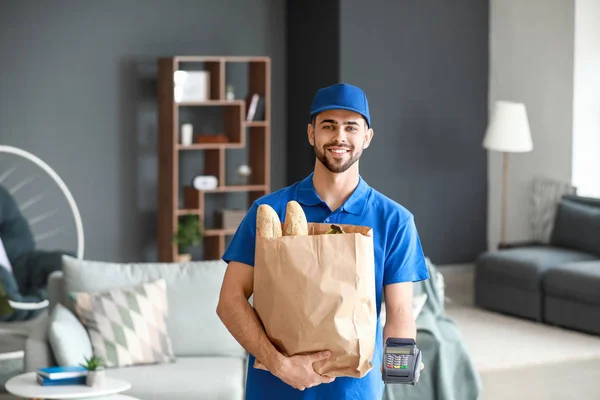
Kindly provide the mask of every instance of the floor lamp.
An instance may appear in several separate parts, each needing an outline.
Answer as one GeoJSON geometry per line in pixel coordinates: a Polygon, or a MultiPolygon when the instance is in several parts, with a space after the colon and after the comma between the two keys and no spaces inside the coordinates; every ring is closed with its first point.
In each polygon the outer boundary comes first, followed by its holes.
{"type": "Polygon", "coordinates": [[[501,223],[501,232],[499,248],[502,248],[506,243],[507,193],[508,195],[508,153],[515,152],[527,152],[532,151],[533,147],[527,113],[525,105],[520,103],[505,101],[497,101],[494,105],[489,123],[483,143],[483,147],[489,150],[502,152],[503,156],[502,210],[501,223]]]}

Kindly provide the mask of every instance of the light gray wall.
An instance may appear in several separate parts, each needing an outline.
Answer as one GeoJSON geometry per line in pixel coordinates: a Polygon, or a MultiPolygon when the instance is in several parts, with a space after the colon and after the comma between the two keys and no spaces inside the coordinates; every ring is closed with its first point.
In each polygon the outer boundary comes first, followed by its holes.
{"type": "Polygon", "coordinates": [[[137,261],[155,258],[157,178],[156,136],[157,132],[155,65],[156,57],[183,54],[212,55],[264,55],[272,57],[272,160],[273,164],[272,187],[275,191],[285,184],[285,38],[284,31],[285,3],[277,0],[225,0],[213,1],[133,0],[77,1],[57,0],[45,2],[29,1],[0,3],[0,143],[20,147],[42,158],[62,177],[72,192],[82,214],[86,237],[86,258],[113,261],[137,261]]]}
{"type": "MultiPolygon", "coordinates": [[[[531,235],[528,219],[531,209],[530,196],[533,177],[541,176],[569,182],[571,178],[572,164],[574,38],[574,0],[549,1],[545,0],[491,0],[490,21],[490,105],[497,100],[506,100],[524,102],[527,108],[534,148],[531,153],[509,154],[507,241],[529,240],[531,235]]],[[[495,247],[499,241],[501,216],[502,158],[500,153],[490,152],[488,172],[489,208],[488,242],[490,247],[495,247]]]]}
{"type": "Polygon", "coordinates": [[[363,87],[369,98],[375,135],[371,146],[364,153],[360,163],[361,174],[372,186],[406,207],[414,214],[426,254],[436,263],[471,262],[485,248],[487,199],[486,186],[486,154],[480,146],[487,122],[488,74],[488,1],[470,0],[443,2],[434,0],[396,1],[375,0],[367,2],[359,0],[342,0],[341,7],[340,80],[363,87]]]}
{"type": "Polygon", "coordinates": [[[575,28],[573,110],[573,169],[572,173],[573,183],[578,189],[578,193],[583,196],[600,197],[600,71],[600,2],[596,0],[575,0],[575,28]]]}

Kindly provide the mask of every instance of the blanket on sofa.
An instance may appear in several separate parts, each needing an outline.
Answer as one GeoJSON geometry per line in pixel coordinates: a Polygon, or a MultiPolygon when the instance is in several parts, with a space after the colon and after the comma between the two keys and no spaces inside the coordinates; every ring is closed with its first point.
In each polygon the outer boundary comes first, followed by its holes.
{"type": "Polygon", "coordinates": [[[425,292],[428,296],[427,301],[416,321],[417,329],[417,343],[423,354],[423,361],[425,368],[421,373],[419,381],[415,386],[398,384],[386,385],[383,400],[435,400],[439,399],[450,400],[477,400],[482,387],[481,380],[465,347],[460,331],[454,322],[445,315],[444,308],[444,300],[443,277],[428,258],[427,263],[431,278],[415,285],[415,292],[425,292]]]}
{"type": "Polygon", "coordinates": [[[0,244],[2,248],[0,266],[0,322],[26,321],[39,315],[44,310],[13,310],[8,301],[23,303],[36,303],[47,299],[46,285],[50,274],[61,269],[63,255],[73,255],[72,252],[62,251],[49,251],[36,249],[35,239],[28,221],[23,215],[17,203],[8,190],[0,185],[0,244]]]}

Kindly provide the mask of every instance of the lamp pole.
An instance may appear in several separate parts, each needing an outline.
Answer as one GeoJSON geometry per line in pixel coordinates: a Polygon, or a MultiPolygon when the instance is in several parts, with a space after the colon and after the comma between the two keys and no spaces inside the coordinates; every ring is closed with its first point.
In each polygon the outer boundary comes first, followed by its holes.
{"type": "Polygon", "coordinates": [[[508,196],[508,162],[509,152],[527,152],[532,151],[533,147],[527,113],[525,104],[507,101],[497,101],[494,105],[484,139],[483,143],[483,147],[487,149],[497,151],[502,153],[503,162],[502,171],[501,226],[500,239],[497,247],[500,249],[506,246],[507,210],[508,196]]]}
{"type": "Polygon", "coordinates": [[[507,212],[508,190],[508,152],[503,152],[503,183],[502,204],[501,229],[500,248],[506,243],[506,226],[507,212]]]}

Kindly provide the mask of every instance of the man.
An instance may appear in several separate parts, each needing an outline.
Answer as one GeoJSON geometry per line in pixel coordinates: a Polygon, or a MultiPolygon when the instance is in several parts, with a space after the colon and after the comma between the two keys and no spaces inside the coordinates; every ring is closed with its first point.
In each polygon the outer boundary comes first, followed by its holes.
{"type": "Polygon", "coordinates": [[[413,282],[430,278],[412,213],[369,186],[359,174],[359,158],[373,138],[367,97],[360,88],[346,84],[337,84],[319,90],[314,97],[307,131],[309,144],[313,146],[316,156],[314,171],[302,181],[262,197],[255,202],[239,227],[223,257],[228,266],[223,282],[217,313],[236,340],[250,353],[246,390],[246,399],[281,399],[343,399],[370,400],[381,399],[383,391],[381,371],[383,346],[387,337],[416,338],[416,330],[412,310],[413,282]],[[375,267],[377,312],[379,317],[383,294],[385,295],[386,321],[382,334],[379,323],[372,370],[362,379],[347,377],[328,378],[317,374],[312,367],[313,362],[327,358],[329,354],[325,351],[314,354],[288,357],[279,353],[269,340],[257,316],[248,301],[253,291],[253,273],[257,209],[260,204],[270,204],[282,218],[289,200],[296,200],[301,204],[309,222],[318,222],[360,225],[372,227],[374,235],[375,267]],[[255,358],[259,358],[269,371],[253,368],[255,358]]]}

